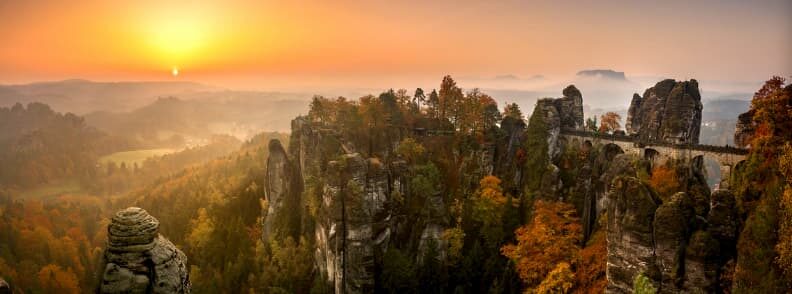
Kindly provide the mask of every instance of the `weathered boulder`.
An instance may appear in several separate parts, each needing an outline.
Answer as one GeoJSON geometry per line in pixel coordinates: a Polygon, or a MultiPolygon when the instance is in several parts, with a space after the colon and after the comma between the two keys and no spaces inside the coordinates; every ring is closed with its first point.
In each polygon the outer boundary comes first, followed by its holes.
{"type": "Polygon", "coordinates": [[[607,240],[607,276],[608,284],[606,288],[606,293],[632,293],[634,279],[640,272],[652,278],[658,275],[655,267],[654,252],[653,222],[658,205],[648,188],[636,178],[623,176],[614,179],[608,196],[611,200],[607,207],[608,215],[607,240]]]}
{"type": "Polygon", "coordinates": [[[687,245],[687,237],[690,233],[691,222],[694,218],[693,204],[689,196],[683,192],[679,192],[672,196],[670,201],[662,204],[656,211],[653,225],[654,229],[656,263],[661,275],[661,293],[678,293],[682,284],[685,273],[683,268],[685,249],[687,245]]]}
{"type": "Polygon", "coordinates": [[[189,293],[191,289],[186,257],[178,248],[158,233],[159,222],[144,210],[137,207],[130,207],[116,213],[108,227],[108,245],[104,255],[104,264],[99,289],[99,293],[189,293]]]}
{"type": "Polygon", "coordinates": [[[698,143],[702,113],[702,107],[701,98],[696,80],[678,82],[670,78],[657,83],[654,87],[647,89],[642,97],[634,95],[628,112],[627,123],[627,131],[631,134],[637,134],[642,140],[678,143],[698,143]]]}

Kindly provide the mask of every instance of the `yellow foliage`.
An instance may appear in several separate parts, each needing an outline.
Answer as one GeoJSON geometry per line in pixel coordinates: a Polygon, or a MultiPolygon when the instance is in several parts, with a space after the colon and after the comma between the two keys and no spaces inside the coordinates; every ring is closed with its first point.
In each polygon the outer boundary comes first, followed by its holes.
{"type": "Polygon", "coordinates": [[[555,267],[539,285],[532,291],[526,291],[526,293],[546,294],[569,293],[569,291],[572,287],[574,283],[574,278],[575,274],[570,270],[570,264],[566,262],[560,262],[555,267]]]}
{"type": "Polygon", "coordinates": [[[461,227],[458,226],[453,228],[447,229],[443,232],[442,239],[447,241],[448,247],[448,254],[449,260],[453,263],[458,260],[461,255],[462,248],[464,244],[464,240],[465,234],[461,227]]]}
{"type": "Polygon", "coordinates": [[[792,280],[792,186],[787,186],[781,198],[781,216],[779,219],[779,230],[778,235],[779,239],[775,249],[778,254],[776,261],[779,266],[783,271],[787,279],[792,280]]]}

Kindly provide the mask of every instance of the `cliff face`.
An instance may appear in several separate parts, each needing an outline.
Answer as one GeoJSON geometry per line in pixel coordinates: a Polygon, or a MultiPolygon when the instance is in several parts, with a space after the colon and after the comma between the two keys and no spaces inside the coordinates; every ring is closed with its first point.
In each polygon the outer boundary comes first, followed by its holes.
{"type": "MultiPolygon", "coordinates": [[[[549,164],[542,175],[537,197],[574,203],[579,210],[584,229],[584,241],[596,230],[605,230],[607,238],[607,293],[631,293],[635,276],[642,273],[663,293],[718,290],[718,277],[724,266],[732,257],[737,227],[733,196],[725,189],[710,193],[700,167],[690,162],[680,162],[676,169],[683,192],[661,196],[648,186],[649,162],[624,153],[618,146],[595,138],[585,142],[568,142],[560,133],[563,128],[581,129],[583,124],[582,95],[573,85],[563,90],[564,98],[540,99],[536,106],[546,128],[549,164]],[[607,216],[607,227],[597,228],[601,216],[607,216]]],[[[439,260],[447,257],[442,232],[449,227],[449,206],[441,192],[411,204],[418,214],[405,214],[401,206],[417,197],[410,188],[416,176],[414,167],[394,153],[405,135],[399,131],[386,131],[391,135],[380,137],[372,136],[366,151],[357,149],[340,126],[312,122],[300,116],[292,122],[292,134],[287,152],[278,141],[271,142],[266,176],[268,209],[263,220],[265,239],[277,230],[282,216],[294,214],[288,203],[312,203],[311,215],[303,217],[302,232],[312,232],[316,247],[315,262],[321,278],[338,292],[361,293],[374,291],[377,267],[388,248],[399,248],[418,264],[431,244],[438,245],[439,260]],[[309,217],[312,225],[304,225],[309,217]]],[[[528,127],[523,121],[513,118],[504,118],[499,127],[484,132],[464,155],[448,144],[460,144],[444,134],[416,135],[412,138],[423,145],[445,150],[458,165],[446,166],[457,186],[460,194],[469,195],[483,176],[494,175],[502,180],[503,191],[519,197],[524,190],[523,174],[539,172],[523,170],[528,127]]],[[[696,80],[681,82],[666,80],[647,90],[643,98],[634,95],[628,119],[628,131],[648,140],[697,143],[701,106],[696,80]]],[[[426,147],[430,156],[437,151],[426,147]]]]}
{"type": "Polygon", "coordinates": [[[269,157],[267,160],[267,170],[265,186],[265,193],[267,204],[267,210],[263,212],[263,237],[265,240],[271,236],[282,238],[288,236],[296,237],[300,230],[294,230],[294,228],[299,228],[299,214],[295,216],[295,212],[299,210],[299,204],[302,191],[302,185],[299,171],[284,149],[279,141],[274,140],[269,143],[269,157]],[[292,228],[292,230],[276,231],[274,227],[292,228]]]}
{"type": "Polygon", "coordinates": [[[628,113],[626,128],[628,134],[636,134],[642,139],[652,141],[660,141],[676,143],[690,143],[697,144],[699,139],[702,110],[701,98],[696,80],[678,82],[674,80],[668,79],[657,83],[654,87],[647,89],[641,98],[636,93],[633,97],[628,113]]]}
{"type": "MultiPolygon", "coordinates": [[[[404,218],[393,215],[394,195],[407,195],[407,185],[403,161],[397,160],[386,162],[378,158],[364,158],[349,142],[344,140],[332,127],[309,122],[306,118],[301,117],[294,120],[288,156],[277,141],[270,142],[271,150],[266,177],[269,207],[264,220],[265,232],[274,230],[273,225],[277,227],[278,219],[285,214],[292,214],[298,209],[288,212],[279,203],[298,202],[302,190],[318,191],[316,212],[313,216],[316,246],[315,261],[321,276],[327,283],[331,284],[337,293],[364,293],[374,291],[375,256],[380,256],[388,246],[392,236],[403,227],[404,218]]],[[[431,223],[425,226],[422,239],[433,238],[439,240],[438,230],[431,223]]]]}
{"type": "Polygon", "coordinates": [[[608,278],[607,293],[631,293],[635,276],[640,273],[647,275],[656,271],[654,260],[655,256],[654,249],[654,238],[652,232],[652,222],[658,205],[657,200],[653,198],[651,193],[638,179],[631,177],[620,177],[614,180],[610,195],[612,202],[608,207],[608,224],[607,229],[608,253],[607,280],[608,278]]]}
{"type": "Polygon", "coordinates": [[[756,127],[753,121],[754,111],[749,111],[739,115],[736,125],[734,137],[734,141],[736,146],[743,148],[749,148],[751,137],[755,131],[756,127]]]}
{"type": "Polygon", "coordinates": [[[108,227],[108,246],[104,254],[105,265],[102,272],[99,293],[190,293],[191,287],[186,257],[178,248],[159,234],[159,222],[144,210],[136,207],[130,207],[116,213],[108,227]]]}

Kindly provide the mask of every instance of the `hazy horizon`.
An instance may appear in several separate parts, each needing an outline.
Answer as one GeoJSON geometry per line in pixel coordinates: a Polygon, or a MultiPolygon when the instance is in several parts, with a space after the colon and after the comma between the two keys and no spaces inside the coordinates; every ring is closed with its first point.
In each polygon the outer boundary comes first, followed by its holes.
{"type": "MultiPolygon", "coordinates": [[[[627,72],[628,77],[656,77],[750,84],[752,88],[773,75],[792,76],[792,18],[792,1],[762,1],[762,5],[738,1],[664,2],[664,6],[648,2],[625,1],[595,2],[554,1],[483,3],[431,3],[409,2],[394,4],[359,2],[308,5],[245,1],[217,4],[190,5],[186,2],[80,2],[57,1],[45,3],[3,2],[0,6],[4,44],[0,50],[0,85],[79,78],[97,81],[182,80],[235,89],[268,90],[303,88],[343,89],[436,86],[443,75],[451,74],[467,87],[489,88],[494,77],[512,75],[525,79],[540,75],[557,83],[573,82],[577,71],[591,69],[610,69],[627,72]],[[179,76],[171,75],[174,67],[179,69],[179,76]],[[469,80],[483,83],[468,85],[469,80]]],[[[509,89],[534,88],[529,82],[515,82],[509,89]]]]}

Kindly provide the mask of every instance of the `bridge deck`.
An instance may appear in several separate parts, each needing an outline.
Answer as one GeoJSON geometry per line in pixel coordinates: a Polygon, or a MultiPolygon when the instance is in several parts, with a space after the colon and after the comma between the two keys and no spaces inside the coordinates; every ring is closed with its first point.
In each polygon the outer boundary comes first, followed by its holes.
{"type": "Polygon", "coordinates": [[[631,136],[618,134],[612,134],[600,133],[570,129],[562,129],[560,134],[566,135],[616,141],[633,143],[637,146],[660,146],[678,149],[703,151],[721,153],[725,153],[739,155],[744,155],[748,154],[749,150],[744,148],[740,148],[732,146],[719,146],[700,144],[680,144],[658,141],[650,141],[642,140],[635,136],[631,136]]]}

